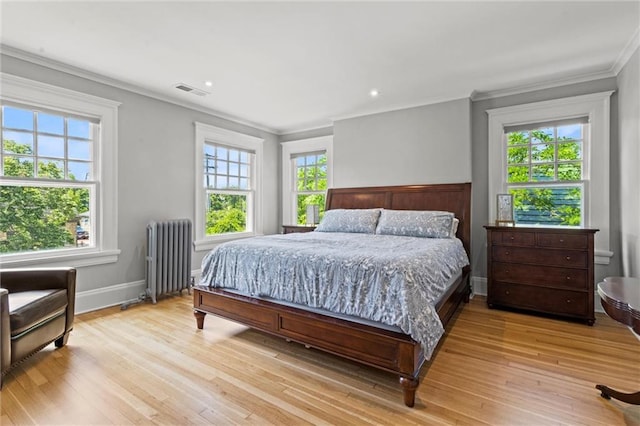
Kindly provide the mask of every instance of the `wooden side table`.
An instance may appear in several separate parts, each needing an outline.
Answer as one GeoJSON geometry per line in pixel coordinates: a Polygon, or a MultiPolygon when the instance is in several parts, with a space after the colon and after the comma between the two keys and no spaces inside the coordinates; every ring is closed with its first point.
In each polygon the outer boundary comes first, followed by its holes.
{"type": "Polygon", "coordinates": [[[283,225],[283,234],[296,233],[313,232],[316,228],[316,226],[308,225],[309,226],[301,225],[283,225]]]}
{"type": "MultiPolygon", "coordinates": [[[[613,319],[629,327],[634,334],[640,339],[640,279],[633,278],[609,277],[602,282],[598,284],[598,293],[600,296],[602,305],[606,313],[613,319]]],[[[601,396],[606,399],[613,398],[631,404],[640,405],[640,392],[630,393],[622,393],[599,384],[595,387],[601,391],[601,396]]]]}

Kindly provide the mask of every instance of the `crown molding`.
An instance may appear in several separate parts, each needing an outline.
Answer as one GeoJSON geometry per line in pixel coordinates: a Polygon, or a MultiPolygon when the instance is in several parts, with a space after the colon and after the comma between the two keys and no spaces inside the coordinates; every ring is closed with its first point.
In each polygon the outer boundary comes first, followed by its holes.
{"type": "Polygon", "coordinates": [[[585,74],[572,77],[546,81],[537,83],[533,83],[505,89],[501,89],[490,91],[474,91],[471,95],[471,101],[478,101],[525,93],[530,92],[558,87],[573,84],[581,83],[606,78],[615,77],[616,75],[612,70],[585,74]]]}
{"type": "Polygon", "coordinates": [[[636,50],[640,47],[640,27],[638,27],[628,42],[620,53],[618,57],[612,67],[611,70],[616,76],[627,63],[636,50]]]}
{"type": "Polygon", "coordinates": [[[19,59],[34,64],[110,86],[190,109],[217,117],[240,125],[247,126],[276,135],[282,134],[279,130],[250,121],[209,108],[204,107],[197,104],[175,98],[132,84],[96,73],[55,60],[28,52],[0,43],[0,54],[19,59]]]}

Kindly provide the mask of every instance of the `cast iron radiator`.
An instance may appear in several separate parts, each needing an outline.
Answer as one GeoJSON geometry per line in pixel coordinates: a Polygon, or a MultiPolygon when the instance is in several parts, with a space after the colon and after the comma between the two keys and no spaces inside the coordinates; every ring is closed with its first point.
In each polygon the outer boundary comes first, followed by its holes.
{"type": "Polygon", "coordinates": [[[190,219],[180,219],[161,222],[152,221],[147,226],[147,244],[146,269],[147,295],[155,305],[158,296],[181,291],[185,289],[190,293],[192,228],[190,219]]]}

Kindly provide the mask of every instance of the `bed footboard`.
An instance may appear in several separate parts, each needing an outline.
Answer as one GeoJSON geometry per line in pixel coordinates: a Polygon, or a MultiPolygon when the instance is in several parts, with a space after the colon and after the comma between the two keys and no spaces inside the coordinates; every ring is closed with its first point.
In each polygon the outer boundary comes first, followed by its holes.
{"type": "MultiPolygon", "coordinates": [[[[399,375],[399,381],[403,390],[405,406],[413,407],[415,402],[415,394],[419,384],[419,374],[425,359],[420,345],[409,336],[405,334],[303,310],[206,286],[195,286],[193,290],[194,300],[194,312],[198,329],[203,329],[205,316],[209,313],[244,324],[255,329],[367,365],[399,375]]],[[[438,312],[443,323],[447,324],[462,301],[467,300],[469,295],[468,274],[463,274],[438,306],[438,312]]]]}

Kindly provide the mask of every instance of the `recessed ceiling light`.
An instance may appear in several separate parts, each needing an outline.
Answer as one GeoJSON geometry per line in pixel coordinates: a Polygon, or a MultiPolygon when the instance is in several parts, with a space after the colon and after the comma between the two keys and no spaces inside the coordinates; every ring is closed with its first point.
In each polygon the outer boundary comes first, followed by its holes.
{"type": "Polygon", "coordinates": [[[379,90],[374,88],[375,89],[371,89],[369,93],[372,98],[375,98],[379,96],[379,90]]]}
{"type": "Polygon", "coordinates": [[[213,83],[210,81],[205,81],[204,84],[208,87],[212,87],[213,83]]]}

